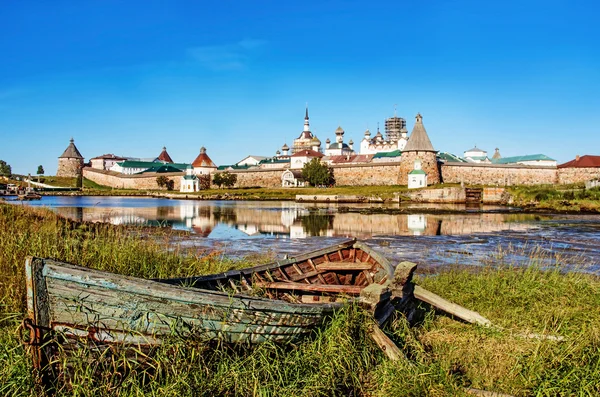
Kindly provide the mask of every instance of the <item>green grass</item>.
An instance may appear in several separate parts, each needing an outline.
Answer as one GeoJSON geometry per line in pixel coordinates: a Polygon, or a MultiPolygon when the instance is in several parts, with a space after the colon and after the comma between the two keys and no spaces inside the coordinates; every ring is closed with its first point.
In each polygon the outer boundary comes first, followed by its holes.
{"type": "Polygon", "coordinates": [[[554,185],[522,186],[510,188],[510,192],[516,205],[531,208],[536,208],[541,210],[571,212],[600,212],[600,188],[585,189],[582,184],[574,184],[570,185],[563,185],[558,188],[554,185]]]}
{"type": "MultiPolygon", "coordinates": [[[[498,261],[473,273],[457,268],[417,279],[421,285],[453,301],[478,311],[499,326],[500,330],[483,328],[458,322],[423,309],[423,319],[417,326],[409,327],[405,318],[399,315],[384,329],[406,353],[409,360],[389,362],[367,337],[369,323],[364,312],[353,306],[339,312],[311,338],[288,345],[267,343],[257,346],[233,346],[197,343],[189,340],[169,340],[148,358],[148,365],[143,367],[118,355],[112,360],[86,360],[91,352],[81,349],[72,361],[73,369],[70,380],[58,384],[57,396],[191,396],[199,395],[250,396],[464,396],[464,387],[471,387],[508,393],[518,396],[599,395],[600,389],[600,279],[584,273],[562,274],[559,266],[549,271],[539,270],[534,257],[529,268],[503,266],[501,254],[498,261]],[[566,336],[566,342],[526,339],[518,335],[531,332],[566,336]]],[[[266,256],[244,261],[227,260],[221,253],[186,250],[173,244],[173,232],[163,229],[130,228],[107,225],[75,223],[57,216],[49,210],[0,204],[0,309],[0,396],[32,396],[38,393],[28,357],[18,338],[18,325],[24,314],[24,260],[27,255],[45,256],[124,274],[145,277],[172,277],[219,272],[268,260],[266,256]]]]}
{"type": "MultiPolygon", "coordinates": [[[[208,189],[194,194],[202,198],[209,198],[217,195],[222,196],[226,195],[238,199],[257,199],[280,200],[288,200],[295,199],[296,195],[345,195],[372,196],[384,199],[392,199],[395,194],[407,191],[407,186],[393,185],[395,186],[345,186],[326,188],[305,187],[295,188],[243,188],[221,189],[208,189]]],[[[179,193],[188,196],[193,196],[193,194],[187,193],[179,193]]]]}

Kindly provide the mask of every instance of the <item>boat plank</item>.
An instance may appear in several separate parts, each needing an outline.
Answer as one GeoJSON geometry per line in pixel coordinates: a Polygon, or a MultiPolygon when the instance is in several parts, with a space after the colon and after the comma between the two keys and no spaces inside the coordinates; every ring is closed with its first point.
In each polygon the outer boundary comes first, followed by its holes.
{"type": "Polygon", "coordinates": [[[47,260],[44,272],[47,278],[61,279],[77,285],[97,286],[116,291],[128,291],[137,295],[144,295],[193,304],[204,304],[224,306],[234,308],[286,313],[320,314],[323,308],[316,308],[312,305],[292,304],[285,302],[272,300],[244,295],[237,295],[234,300],[229,294],[221,292],[181,287],[148,280],[133,278],[70,265],[59,266],[55,261],[47,260]]]}
{"type": "Polygon", "coordinates": [[[153,335],[158,334],[168,335],[174,332],[187,332],[195,330],[239,332],[244,333],[257,333],[270,332],[280,334],[294,334],[303,330],[308,331],[318,323],[320,319],[316,318],[310,323],[291,325],[283,317],[280,323],[240,322],[235,319],[208,319],[201,317],[182,316],[157,312],[148,312],[141,310],[135,311],[107,306],[96,305],[88,310],[82,310],[75,305],[60,298],[55,298],[52,303],[56,308],[51,319],[51,324],[69,324],[75,326],[86,326],[116,330],[126,330],[140,332],[153,335]]]}
{"type": "Polygon", "coordinates": [[[361,262],[328,262],[317,265],[317,269],[325,271],[338,271],[367,270],[371,270],[374,266],[373,264],[361,262]]]}
{"type": "Polygon", "coordinates": [[[319,284],[307,284],[287,282],[279,282],[271,283],[265,282],[258,285],[262,287],[272,289],[278,289],[300,291],[320,292],[327,293],[334,293],[345,294],[358,295],[363,288],[363,287],[351,285],[341,285],[319,284]]]}
{"type": "Polygon", "coordinates": [[[121,310],[128,310],[133,313],[153,312],[164,313],[169,313],[175,316],[186,317],[200,317],[210,320],[225,320],[241,322],[256,323],[264,325],[281,325],[284,318],[291,326],[311,324],[314,318],[318,318],[320,314],[313,313],[305,315],[272,311],[249,310],[232,307],[231,301],[226,305],[212,304],[192,304],[144,295],[133,294],[128,291],[116,291],[99,287],[94,289],[80,285],[67,283],[63,281],[49,278],[47,283],[50,293],[53,297],[60,298],[71,303],[75,310],[82,310],[86,309],[93,313],[95,306],[119,308],[121,310]]]}

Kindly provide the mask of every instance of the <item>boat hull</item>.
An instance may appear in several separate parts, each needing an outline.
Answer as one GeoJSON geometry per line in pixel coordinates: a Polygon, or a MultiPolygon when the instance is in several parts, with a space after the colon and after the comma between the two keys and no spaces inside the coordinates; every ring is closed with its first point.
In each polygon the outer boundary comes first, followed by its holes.
{"type": "Polygon", "coordinates": [[[28,258],[26,265],[28,317],[25,322],[30,331],[29,344],[32,349],[34,364],[38,369],[49,368],[59,353],[85,346],[101,347],[113,349],[133,347],[135,351],[146,351],[170,338],[192,338],[196,341],[216,340],[231,343],[259,343],[267,341],[288,342],[307,335],[323,322],[324,318],[372,283],[384,284],[392,275],[392,267],[385,259],[362,243],[351,240],[331,247],[266,265],[209,276],[162,280],[149,280],[115,274],[48,259],[28,258]]]}

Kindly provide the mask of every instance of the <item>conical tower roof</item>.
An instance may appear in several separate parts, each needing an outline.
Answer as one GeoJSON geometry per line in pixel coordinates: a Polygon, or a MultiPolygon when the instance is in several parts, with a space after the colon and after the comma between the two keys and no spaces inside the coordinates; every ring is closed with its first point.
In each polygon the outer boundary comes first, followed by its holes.
{"type": "Polygon", "coordinates": [[[59,158],[70,158],[83,159],[83,157],[79,151],[78,150],[74,143],[74,139],[72,138],[70,139],[70,143],[69,145],[64,152],[59,158]]]}
{"type": "Polygon", "coordinates": [[[174,162],[171,158],[166,149],[166,147],[164,147],[163,146],[162,151],[158,157],[158,160],[168,163],[174,163],[174,162]]]}
{"type": "Polygon", "coordinates": [[[218,168],[215,164],[209,157],[206,153],[206,149],[203,146],[200,150],[200,153],[194,161],[193,160],[192,166],[195,167],[203,167],[218,168]]]}
{"type": "Polygon", "coordinates": [[[497,160],[497,159],[501,159],[502,157],[499,151],[499,148],[495,148],[495,152],[493,156],[492,155],[492,159],[497,160]]]}
{"type": "Polygon", "coordinates": [[[419,114],[416,115],[416,121],[411,134],[405,147],[403,152],[414,151],[428,151],[435,152],[435,149],[434,149],[422,122],[422,116],[419,114]]]}

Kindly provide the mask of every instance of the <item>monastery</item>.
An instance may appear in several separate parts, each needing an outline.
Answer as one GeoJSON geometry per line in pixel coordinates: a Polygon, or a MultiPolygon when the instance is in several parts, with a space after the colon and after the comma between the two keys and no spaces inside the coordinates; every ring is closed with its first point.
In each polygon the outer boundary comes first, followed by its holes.
{"type": "MultiPolygon", "coordinates": [[[[575,160],[558,166],[556,160],[542,154],[502,157],[498,148],[490,158],[486,151],[476,146],[464,152],[462,157],[435,149],[423,122],[423,116],[418,112],[410,135],[405,119],[396,115],[385,120],[385,136],[378,127],[374,137],[367,128],[357,148],[352,140],[345,142],[346,131],[340,125],[332,134],[333,140],[326,138],[324,146],[318,137],[311,132],[308,107],[306,107],[303,128],[290,147],[285,143],[271,156],[248,155],[235,164],[217,166],[208,156],[206,148],[202,147],[198,156],[191,162],[175,163],[164,146],[156,158],[136,158],[106,154],[92,158],[87,165],[72,140],[59,160],[58,174],[65,176],[81,175],[100,184],[117,188],[142,189],[155,189],[157,175],[163,175],[174,181],[175,189],[185,192],[195,192],[202,188],[201,178],[205,178],[209,184],[212,174],[225,171],[237,174],[237,187],[304,187],[308,184],[302,177],[302,169],[306,163],[316,158],[332,167],[337,185],[404,185],[410,188],[420,188],[439,183],[457,183],[501,186],[584,182],[600,177],[600,164],[589,164],[575,160]]],[[[587,159],[595,156],[582,156],[587,159]]]]}

